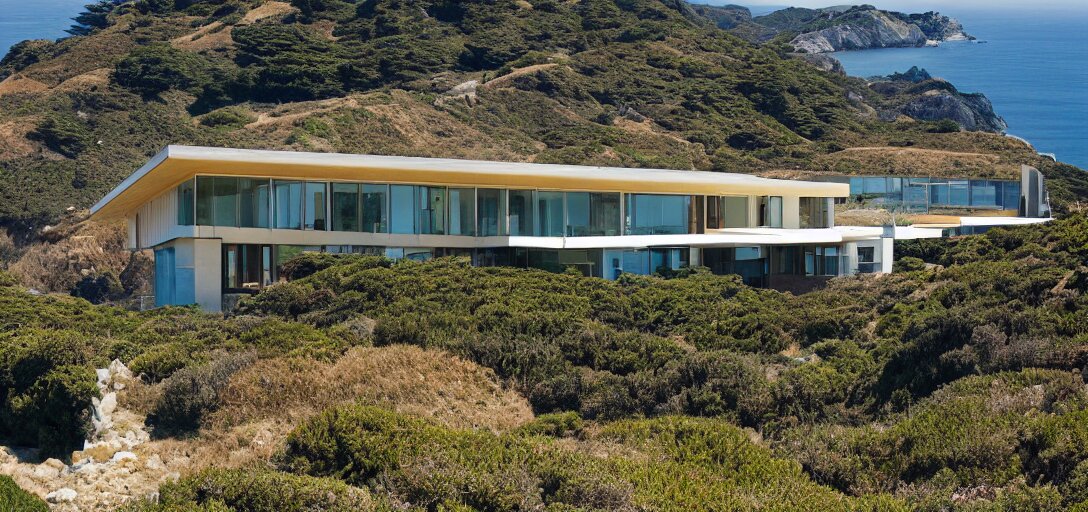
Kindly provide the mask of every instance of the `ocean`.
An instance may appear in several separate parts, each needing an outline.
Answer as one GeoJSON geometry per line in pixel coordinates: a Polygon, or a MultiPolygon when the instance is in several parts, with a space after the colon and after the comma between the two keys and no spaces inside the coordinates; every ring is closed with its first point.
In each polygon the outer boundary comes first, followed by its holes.
{"type": "Polygon", "coordinates": [[[997,113],[1004,117],[1009,126],[1008,133],[1028,140],[1040,153],[1054,153],[1059,160],[1088,170],[1088,9],[1050,10],[1034,11],[1026,6],[1016,10],[960,11],[942,8],[942,13],[958,18],[968,33],[977,37],[981,42],[946,42],[935,48],[900,48],[842,52],[834,54],[843,64],[848,74],[865,77],[905,71],[915,65],[949,81],[962,92],[982,92],[991,100],[997,113]]]}
{"type": "MultiPolygon", "coordinates": [[[[914,65],[925,68],[932,74],[947,79],[964,92],[983,92],[991,99],[998,114],[1003,116],[1009,124],[1009,133],[1027,139],[1041,152],[1055,154],[1059,160],[1088,169],[1088,9],[1034,11],[1027,7],[1018,9],[966,10],[945,7],[942,11],[959,19],[968,33],[977,36],[983,43],[961,42],[944,43],[938,48],[885,49],[836,53],[848,73],[859,76],[883,75],[908,69],[914,65]]],[[[71,20],[89,0],[0,0],[0,52],[5,53],[12,44],[25,39],[62,37],[71,20]]],[[[773,9],[761,8],[756,15],[773,9]]]]}
{"type": "Polygon", "coordinates": [[[80,13],[84,4],[93,3],[93,0],[0,0],[0,55],[5,54],[12,45],[26,39],[54,39],[66,36],[65,29],[72,25],[71,18],[80,13]]]}

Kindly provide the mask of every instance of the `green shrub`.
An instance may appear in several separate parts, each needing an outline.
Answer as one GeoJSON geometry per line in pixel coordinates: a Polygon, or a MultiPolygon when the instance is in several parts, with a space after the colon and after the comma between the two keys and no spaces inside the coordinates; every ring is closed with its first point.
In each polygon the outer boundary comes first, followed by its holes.
{"type": "Polygon", "coordinates": [[[38,446],[46,456],[67,457],[71,451],[80,447],[91,429],[89,410],[93,399],[99,396],[95,374],[90,364],[94,359],[98,342],[74,331],[55,331],[30,329],[0,344],[0,397],[4,398],[0,406],[0,433],[17,443],[38,446]]]}
{"type": "Polygon", "coordinates": [[[118,63],[113,72],[113,80],[118,84],[142,95],[151,96],[170,90],[180,90],[196,94],[201,92],[203,87],[211,83],[210,64],[198,54],[175,48],[165,42],[136,48],[126,57],[118,63]]]}
{"type": "Polygon", "coordinates": [[[250,353],[243,354],[225,353],[212,356],[211,361],[202,365],[185,367],[176,372],[163,382],[161,394],[148,417],[148,424],[153,427],[153,433],[157,437],[193,435],[200,427],[202,419],[220,407],[219,393],[225,388],[233,374],[255,361],[255,356],[250,353]]]}
{"type": "Polygon", "coordinates": [[[291,510],[316,510],[336,512],[391,510],[388,506],[372,498],[366,490],[349,486],[338,480],[294,475],[266,470],[227,470],[214,469],[206,470],[173,483],[164,484],[161,488],[158,503],[146,502],[124,509],[128,512],[171,512],[185,510],[221,511],[276,512],[291,510]]]}
{"type": "Polygon", "coordinates": [[[924,270],[926,267],[926,262],[919,258],[908,256],[907,257],[899,258],[893,263],[893,271],[898,272],[908,272],[924,270]]]}
{"type": "Polygon", "coordinates": [[[49,507],[45,502],[36,496],[22,489],[8,475],[0,475],[0,509],[7,511],[20,512],[49,512],[49,507]]]}
{"type": "Polygon", "coordinates": [[[69,158],[76,158],[91,144],[92,134],[87,125],[81,121],[66,115],[52,114],[47,117],[32,131],[28,134],[28,138],[43,142],[48,148],[69,158]]]}
{"type": "Polygon", "coordinates": [[[239,107],[226,107],[211,112],[201,117],[200,122],[202,125],[215,128],[241,128],[257,119],[248,111],[239,107]]]}

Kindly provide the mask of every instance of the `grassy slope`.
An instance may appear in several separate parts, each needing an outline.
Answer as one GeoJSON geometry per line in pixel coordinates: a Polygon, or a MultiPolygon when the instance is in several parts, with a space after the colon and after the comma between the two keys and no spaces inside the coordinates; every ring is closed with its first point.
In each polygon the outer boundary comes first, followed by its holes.
{"type": "Polygon", "coordinates": [[[776,46],[755,47],[719,30],[681,4],[655,1],[501,2],[463,7],[431,0],[313,3],[327,7],[304,15],[283,2],[237,1],[225,3],[197,1],[183,12],[162,1],[116,7],[102,30],[56,43],[32,43],[12,51],[0,69],[8,78],[0,87],[0,201],[0,222],[37,224],[55,217],[65,206],[88,206],[161,147],[168,143],[683,168],[745,172],[787,169],[845,172],[885,172],[872,161],[838,153],[843,148],[860,146],[929,148],[994,155],[984,159],[940,156],[903,171],[937,174],[949,168],[980,175],[1011,175],[1021,163],[1040,165],[1042,161],[1020,143],[987,134],[929,134],[930,123],[876,121],[873,111],[883,100],[860,81],[825,73],[776,53],[776,46]],[[483,82],[474,100],[441,96],[451,86],[472,79],[483,82]]]}

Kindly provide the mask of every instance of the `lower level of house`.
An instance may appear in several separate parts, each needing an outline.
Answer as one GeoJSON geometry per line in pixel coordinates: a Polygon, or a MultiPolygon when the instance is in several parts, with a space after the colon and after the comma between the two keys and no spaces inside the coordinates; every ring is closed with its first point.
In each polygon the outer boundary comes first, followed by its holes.
{"type": "Polygon", "coordinates": [[[892,238],[830,244],[750,245],[718,247],[669,246],[629,248],[447,247],[404,247],[349,245],[323,245],[245,244],[225,243],[222,239],[181,238],[155,248],[155,306],[197,304],[209,311],[228,309],[241,297],[252,294],[281,280],[281,270],[287,261],[304,252],[372,255],[420,261],[447,256],[466,257],[476,266],[502,266],[540,269],[557,272],[574,269],[586,276],[614,279],[625,273],[638,275],[663,274],[690,266],[704,266],[717,275],[737,274],[747,285],[794,291],[807,289],[831,277],[861,273],[890,272],[892,264],[892,238]]]}

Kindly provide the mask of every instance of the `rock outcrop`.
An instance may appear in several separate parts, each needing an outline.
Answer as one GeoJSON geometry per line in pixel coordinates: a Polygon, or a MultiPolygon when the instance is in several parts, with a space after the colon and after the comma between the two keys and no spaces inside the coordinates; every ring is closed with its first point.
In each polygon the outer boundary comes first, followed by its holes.
{"type": "Polygon", "coordinates": [[[888,106],[880,112],[882,118],[889,120],[902,114],[918,120],[929,121],[950,120],[956,122],[963,130],[1003,133],[1007,130],[1007,125],[1003,118],[994,111],[992,103],[985,95],[976,93],[961,93],[952,84],[942,79],[933,77],[924,69],[913,67],[908,71],[883,77],[874,77],[869,79],[869,88],[887,98],[888,106]]]}
{"type": "Polygon", "coordinates": [[[800,34],[790,42],[798,52],[823,53],[845,50],[852,50],[893,47],[916,47],[925,45],[927,38],[920,28],[915,25],[906,23],[882,11],[871,10],[859,12],[849,21],[816,31],[800,34]]]}
{"type": "Polygon", "coordinates": [[[880,10],[870,5],[827,7],[822,9],[786,8],[767,15],[754,18],[752,22],[779,33],[797,33],[791,42],[797,52],[822,53],[838,51],[894,47],[918,47],[936,44],[940,41],[974,39],[963,31],[962,25],[956,20],[932,11],[924,13],[912,14],[880,10]]]}

